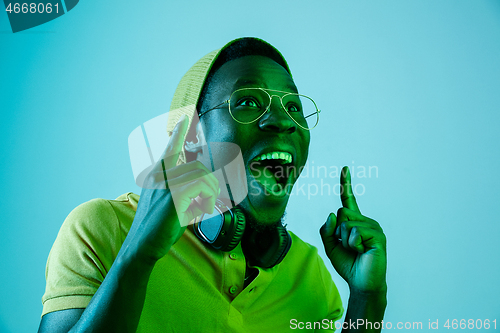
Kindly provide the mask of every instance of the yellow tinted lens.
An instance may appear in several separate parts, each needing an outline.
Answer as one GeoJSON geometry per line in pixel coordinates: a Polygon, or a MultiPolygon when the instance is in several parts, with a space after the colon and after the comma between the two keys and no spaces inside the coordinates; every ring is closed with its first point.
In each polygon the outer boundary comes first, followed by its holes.
{"type": "Polygon", "coordinates": [[[316,106],[312,99],[308,97],[303,95],[293,94],[288,94],[283,97],[283,105],[286,111],[298,124],[304,128],[309,129],[313,128],[317,125],[318,121],[318,114],[316,106]]]}
{"type": "Polygon", "coordinates": [[[230,110],[235,120],[245,123],[252,122],[265,112],[269,104],[269,97],[267,93],[259,89],[246,88],[237,90],[231,95],[230,102],[230,110]]]}

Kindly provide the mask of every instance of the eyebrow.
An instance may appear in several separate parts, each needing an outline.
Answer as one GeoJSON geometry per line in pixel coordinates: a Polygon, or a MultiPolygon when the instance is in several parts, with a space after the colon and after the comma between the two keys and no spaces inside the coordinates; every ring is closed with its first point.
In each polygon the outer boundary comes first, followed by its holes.
{"type": "MultiPolygon", "coordinates": [[[[256,86],[258,86],[264,88],[269,88],[266,83],[266,81],[259,78],[257,80],[243,77],[242,77],[238,79],[234,85],[234,87],[239,88],[251,85],[256,86]]],[[[293,84],[287,83],[285,87],[286,90],[287,88],[287,91],[297,93],[298,91],[297,87],[293,84]]]]}

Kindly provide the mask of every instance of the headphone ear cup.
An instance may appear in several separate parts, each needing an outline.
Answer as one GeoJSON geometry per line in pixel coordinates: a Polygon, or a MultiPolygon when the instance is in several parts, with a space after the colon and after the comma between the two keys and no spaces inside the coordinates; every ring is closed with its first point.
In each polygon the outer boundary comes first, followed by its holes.
{"type": "Polygon", "coordinates": [[[277,228],[271,231],[258,232],[254,230],[250,230],[246,233],[242,243],[243,252],[250,263],[250,265],[265,268],[270,268],[280,263],[286,255],[291,246],[292,240],[289,234],[284,226],[280,225],[277,228]]]}
{"type": "Polygon", "coordinates": [[[278,241],[276,242],[277,246],[272,251],[274,254],[270,259],[269,263],[272,267],[280,263],[284,258],[289,250],[291,246],[292,240],[290,235],[284,226],[280,225],[277,229],[278,241]]]}
{"type": "Polygon", "coordinates": [[[202,241],[209,244],[214,248],[223,251],[231,251],[236,247],[242,238],[245,230],[246,222],[244,212],[238,208],[229,209],[227,205],[221,200],[217,199],[213,214],[203,214],[198,221],[193,224],[193,230],[195,235],[202,241]]]}
{"type": "MultiPolygon", "coordinates": [[[[238,244],[241,240],[245,230],[246,222],[245,216],[243,212],[239,208],[235,207],[231,210],[233,214],[233,224],[232,228],[233,232],[229,240],[225,245],[219,249],[226,252],[233,250],[238,244]]],[[[228,210],[223,214],[231,214],[228,210]]]]}

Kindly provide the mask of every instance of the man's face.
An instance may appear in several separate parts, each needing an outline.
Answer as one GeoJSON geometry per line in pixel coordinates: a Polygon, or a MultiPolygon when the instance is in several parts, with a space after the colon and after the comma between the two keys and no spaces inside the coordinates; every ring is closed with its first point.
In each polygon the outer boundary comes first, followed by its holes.
{"type": "MultiPolygon", "coordinates": [[[[206,114],[200,119],[207,142],[228,142],[236,144],[240,147],[245,165],[248,191],[248,197],[239,205],[250,218],[262,225],[269,225],[278,221],[284,213],[291,189],[307,159],[310,136],[310,132],[301,128],[284,112],[278,97],[273,97],[271,103],[270,110],[255,122],[248,124],[237,123],[231,116],[227,104],[206,114]],[[259,160],[264,153],[268,156],[266,160],[259,160]],[[292,162],[288,164],[290,154],[292,158],[292,162]],[[286,175],[287,168],[290,173],[286,175]]],[[[274,61],[266,57],[260,56],[246,56],[226,63],[216,72],[210,85],[209,93],[205,98],[203,105],[205,109],[210,108],[228,99],[235,90],[242,88],[262,88],[290,92],[298,92],[292,79],[285,69],[274,61]]],[[[224,152],[212,152],[223,158],[224,152]]],[[[283,93],[270,92],[271,95],[275,94],[282,97],[283,93]]]]}

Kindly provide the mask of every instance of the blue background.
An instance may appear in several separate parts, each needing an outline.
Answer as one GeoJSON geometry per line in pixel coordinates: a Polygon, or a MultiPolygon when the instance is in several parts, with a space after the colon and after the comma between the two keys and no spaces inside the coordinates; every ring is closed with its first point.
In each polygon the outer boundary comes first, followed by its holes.
{"type": "MultiPolygon", "coordinates": [[[[323,111],[319,126],[313,131],[309,162],[317,166],[376,166],[379,174],[364,178],[353,175],[353,184],[362,184],[365,190],[357,199],[362,212],[380,222],[388,238],[388,305],[385,320],[394,323],[420,321],[426,329],[429,321],[439,320],[440,329],[447,318],[500,320],[499,200],[500,86],[500,1],[263,1],[167,2],[143,1],[127,6],[124,2],[87,0],[56,20],[13,35],[5,12],[0,13],[0,68],[1,216],[0,233],[1,273],[0,332],[31,332],[37,330],[45,284],[44,271],[49,250],[65,217],[76,206],[95,197],[112,198],[129,191],[140,192],[133,180],[126,138],[141,123],[167,111],[177,83],[196,59],[240,36],[259,36],[276,46],[286,57],[300,91],[313,97],[323,111]]],[[[340,208],[340,199],[336,195],[291,196],[287,222],[292,231],[323,250],[318,230],[330,212],[340,208]]],[[[348,287],[328,263],[345,303],[348,297],[348,287]]],[[[339,183],[335,177],[301,179],[302,184],[339,183]]]]}

